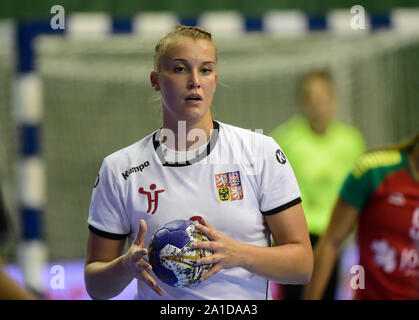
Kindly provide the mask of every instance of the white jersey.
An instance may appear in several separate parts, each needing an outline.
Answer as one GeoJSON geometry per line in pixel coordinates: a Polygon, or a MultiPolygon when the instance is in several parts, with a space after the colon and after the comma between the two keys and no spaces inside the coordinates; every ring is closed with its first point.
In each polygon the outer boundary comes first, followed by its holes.
{"type": "MultiPolygon", "coordinates": [[[[168,148],[159,141],[159,130],[132,145],[107,156],[104,160],[94,187],[88,220],[89,228],[92,232],[111,239],[124,239],[128,236],[130,245],[138,232],[140,219],[145,219],[148,229],[145,239],[145,248],[149,245],[152,236],[157,229],[168,222],[179,219],[187,220],[195,216],[203,217],[219,231],[240,242],[260,246],[270,246],[270,233],[264,220],[264,215],[276,214],[300,202],[300,193],[296,179],[289,163],[278,145],[272,138],[251,131],[214,121],[214,129],[207,144],[192,151],[179,152],[168,148]]],[[[139,281],[137,299],[245,299],[249,300],[270,299],[268,281],[239,267],[223,270],[206,280],[190,288],[178,288],[167,285],[155,277],[159,286],[163,291],[163,297],[159,296],[143,282],[139,281]]]]}

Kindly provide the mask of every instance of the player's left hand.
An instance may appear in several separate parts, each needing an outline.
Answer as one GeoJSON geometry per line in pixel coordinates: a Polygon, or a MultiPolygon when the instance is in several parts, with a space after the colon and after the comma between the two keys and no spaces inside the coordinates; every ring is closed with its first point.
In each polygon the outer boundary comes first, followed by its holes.
{"type": "Polygon", "coordinates": [[[227,269],[241,265],[243,261],[242,244],[227,236],[216,229],[212,226],[204,219],[195,225],[196,229],[200,231],[208,237],[210,241],[199,241],[192,244],[192,248],[199,248],[206,249],[213,252],[213,255],[196,260],[198,265],[213,264],[213,265],[208,272],[201,276],[201,281],[204,281],[218,272],[223,269],[227,269]]]}

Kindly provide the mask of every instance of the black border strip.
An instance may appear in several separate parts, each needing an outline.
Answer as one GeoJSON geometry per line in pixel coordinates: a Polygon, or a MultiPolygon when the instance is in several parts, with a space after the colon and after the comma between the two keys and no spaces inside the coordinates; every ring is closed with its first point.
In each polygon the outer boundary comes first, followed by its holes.
{"type": "Polygon", "coordinates": [[[96,228],[90,225],[88,225],[89,230],[94,233],[102,237],[113,240],[124,240],[130,234],[116,234],[103,231],[96,228]]]}
{"type": "Polygon", "coordinates": [[[285,204],[271,210],[263,212],[264,211],[261,211],[262,215],[267,216],[275,214],[285,210],[293,206],[302,202],[301,198],[299,197],[285,204]]]}

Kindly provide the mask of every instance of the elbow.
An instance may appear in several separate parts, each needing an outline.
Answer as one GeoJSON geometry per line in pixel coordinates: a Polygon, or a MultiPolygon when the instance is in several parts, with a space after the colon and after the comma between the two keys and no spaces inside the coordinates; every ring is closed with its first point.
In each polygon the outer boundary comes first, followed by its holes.
{"type": "Polygon", "coordinates": [[[95,283],[94,275],[90,274],[90,272],[89,268],[85,267],[84,278],[85,285],[86,291],[92,300],[106,300],[110,297],[106,297],[101,294],[101,291],[95,283]]]}
{"type": "Polygon", "coordinates": [[[300,285],[304,285],[304,286],[308,284],[311,280],[312,274],[312,270],[311,272],[307,272],[303,274],[301,278],[300,285]]]}
{"type": "Polygon", "coordinates": [[[105,299],[101,299],[97,297],[86,288],[86,290],[89,296],[92,300],[107,300],[105,299]]]}
{"type": "Polygon", "coordinates": [[[297,285],[307,285],[311,280],[312,275],[313,271],[313,253],[311,249],[312,248],[308,248],[299,254],[298,258],[291,267],[289,271],[291,272],[284,282],[283,278],[282,281],[278,281],[279,283],[297,285]]]}
{"type": "Polygon", "coordinates": [[[89,280],[89,278],[87,274],[85,272],[85,285],[86,291],[92,300],[104,300],[100,298],[95,291],[94,288],[89,280]]]}
{"type": "Polygon", "coordinates": [[[100,297],[96,295],[95,291],[91,288],[91,285],[90,287],[86,281],[85,282],[86,292],[88,293],[89,297],[93,300],[104,300],[106,299],[101,299],[100,297]]]}
{"type": "Polygon", "coordinates": [[[92,300],[107,300],[112,297],[106,297],[101,295],[100,292],[91,285],[90,286],[89,281],[85,280],[85,283],[86,291],[92,300]]]}
{"type": "Polygon", "coordinates": [[[287,277],[287,279],[276,280],[278,283],[296,285],[302,285],[304,286],[310,283],[312,275],[312,270],[308,270],[302,269],[297,272],[299,273],[295,273],[291,276],[287,277]]]}
{"type": "Polygon", "coordinates": [[[308,257],[306,263],[306,268],[305,279],[304,285],[307,285],[311,280],[314,267],[314,257],[312,249],[310,248],[308,255],[308,257]]]}
{"type": "Polygon", "coordinates": [[[107,294],[105,291],[98,287],[94,285],[89,283],[89,281],[85,280],[85,283],[86,291],[92,300],[108,300],[114,297],[114,296],[107,294]]]}
{"type": "Polygon", "coordinates": [[[300,276],[300,280],[298,284],[300,285],[304,285],[304,286],[309,284],[311,280],[312,276],[312,270],[311,272],[307,272],[303,274],[300,276]]]}
{"type": "Polygon", "coordinates": [[[307,285],[311,280],[314,264],[313,253],[311,249],[306,253],[306,256],[303,261],[302,266],[299,284],[302,285],[307,285]]]}

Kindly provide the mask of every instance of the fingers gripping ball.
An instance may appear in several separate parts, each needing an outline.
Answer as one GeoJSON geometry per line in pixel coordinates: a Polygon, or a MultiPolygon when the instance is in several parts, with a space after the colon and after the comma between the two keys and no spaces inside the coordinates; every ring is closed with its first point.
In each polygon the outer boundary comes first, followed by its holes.
{"type": "Polygon", "coordinates": [[[210,269],[212,265],[197,265],[195,260],[212,255],[211,251],[204,249],[196,249],[191,246],[193,242],[200,241],[210,241],[207,237],[195,228],[194,222],[187,220],[176,220],[166,224],[156,231],[151,240],[149,248],[149,261],[152,266],[154,272],[158,278],[167,284],[177,287],[187,287],[192,286],[198,283],[201,276],[206,273],[210,269]]]}

